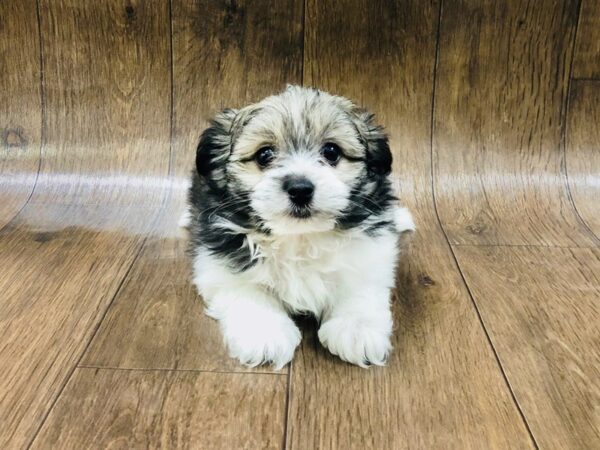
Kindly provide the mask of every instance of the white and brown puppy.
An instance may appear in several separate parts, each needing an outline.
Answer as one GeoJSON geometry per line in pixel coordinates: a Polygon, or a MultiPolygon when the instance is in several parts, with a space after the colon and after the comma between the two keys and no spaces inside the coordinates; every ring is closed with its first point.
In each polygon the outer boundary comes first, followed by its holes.
{"type": "Polygon", "coordinates": [[[207,306],[207,314],[218,320],[231,356],[250,366],[270,362],[278,369],[290,361],[302,335],[290,314],[312,314],[320,320],[319,339],[330,352],[349,362],[365,367],[370,364],[383,365],[391,348],[392,318],[390,308],[390,291],[393,286],[400,232],[415,229],[410,213],[398,205],[389,181],[392,159],[386,135],[373,121],[373,115],[359,109],[347,99],[317,90],[291,86],[282,93],[239,110],[226,110],[218,114],[200,140],[190,193],[189,225],[192,237],[194,281],[207,306]]]}

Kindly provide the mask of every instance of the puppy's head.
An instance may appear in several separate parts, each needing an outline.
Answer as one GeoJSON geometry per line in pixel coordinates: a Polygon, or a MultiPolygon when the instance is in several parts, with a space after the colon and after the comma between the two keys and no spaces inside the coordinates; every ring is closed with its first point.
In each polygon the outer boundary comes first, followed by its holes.
{"type": "Polygon", "coordinates": [[[332,230],[337,227],[350,228],[385,209],[392,198],[387,177],[391,169],[392,158],[386,137],[381,128],[373,123],[373,115],[359,109],[347,99],[312,89],[290,86],[282,93],[239,110],[226,110],[217,115],[212,124],[203,134],[196,155],[197,172],[213,189],[222,191],[242,200],[237,207],[246,209],[267,229],[276,234],[290,234],[332,230]]]}

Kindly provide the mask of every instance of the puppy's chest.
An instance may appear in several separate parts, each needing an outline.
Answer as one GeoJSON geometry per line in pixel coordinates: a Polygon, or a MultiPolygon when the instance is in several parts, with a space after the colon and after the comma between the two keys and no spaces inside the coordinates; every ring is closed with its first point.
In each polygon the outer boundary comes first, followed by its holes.
{"type": "Polygon", "coordinates": [[[352,244],[350,240],[334,235],[329,236],[297,236],[272,240],[266,240],[257,243],[261,257],[258,264],[253,269],[253,274],[260,283],[265,285],[275,292],[284,303],[293,310],[311,312],[319,315],[326,304],[330,303],[344,277],[350,269],[352,258],[351,252],[352,244]]]}

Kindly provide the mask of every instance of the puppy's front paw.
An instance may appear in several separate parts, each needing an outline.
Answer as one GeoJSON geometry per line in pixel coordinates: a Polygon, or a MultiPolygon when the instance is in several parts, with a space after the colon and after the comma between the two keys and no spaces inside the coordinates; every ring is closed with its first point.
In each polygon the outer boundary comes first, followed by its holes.
{"type": "Polygon", "coordinates": [[[301,339],[301,332],[290,318],[285,316],[277,316],[261,322],[242,322],[228,328],[225,332],[225,339],[230,355],[249,367],[254,367],[264,363],[273,363],[274,369],[279,370],[292,360],[296,348],[299,344],[301,339]]]}
{"type": "Polygon", "coordinates": [[[337,316],[323,323],[318,332],[319,340],[333,354],[350,363],[366,368],[371,364],[380,366],[385,365],[388,355],[392,348],[390,338],[392,326],[391,319],[387,318],[376,318],[344,316],[337,316]]]}

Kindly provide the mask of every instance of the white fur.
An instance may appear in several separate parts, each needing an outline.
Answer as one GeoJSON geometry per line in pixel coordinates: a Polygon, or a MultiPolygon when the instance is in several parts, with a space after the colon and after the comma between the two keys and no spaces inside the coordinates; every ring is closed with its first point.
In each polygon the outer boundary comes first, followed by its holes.
{"type": "MultiPolygon", "coordinates": [[[[322,320],[318,336],[324,346],[344,360],[366,368],[367,362],[383,366],[391,348],[392,319],[390,309],[390,291],[393,287],[397,253],[397,234],[387,230],[377,237],[370,237],[359,231],[331,231],[289,235],[265,235],[256,233],[249,236],[257,262],[252,268],[240,273],[233,272],[222,260],[200,248],[194,262],[194,280],[208,307],[207,313],[219,321],[230,354],[249,366],[271,361],[278,370],[290,361],[300,341],[300,332],[288,314],[292,312],[310,312],[322,320]]],[[[404,208],[397,208],[389,212],[397,219],[398,231],[415,228],[410,213],[404,208]]]]}
{"type": "Polygon", "coordinates": [[[332,230],[335,226],[335,217],[348,206],[349,186],[338,178],[331,169],[320,164],[319,161],[307,154],[299,154],[284,159],[280,166],[271,170],[263,175],[258,183],[252,187],[251,204],[253,208],[265,221],[265,225],[277,234],[293,234],[332,230]],[[282,180],[287,175],[302,176],[310,180],[316,186],[312,206],[312,217],[301,220],[290,217],[289,212],[291,204],[289,197],[281,188],[282,180]]]}
{"type": "Polygon", "coordinates": [[[416,227],[412,216],[408,209],[401,207],[395,208],[394,221],[397,231],[401,233],[408,231],[414,231],[416,227]]]}
{"type": "Polygon", "coordinates": [[[192,217],[191,212],[189,208],[186,208],[180,217],[178,221],[178,227],[183,228],[188,228],[191,224],[192,217]]]}

